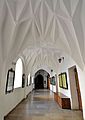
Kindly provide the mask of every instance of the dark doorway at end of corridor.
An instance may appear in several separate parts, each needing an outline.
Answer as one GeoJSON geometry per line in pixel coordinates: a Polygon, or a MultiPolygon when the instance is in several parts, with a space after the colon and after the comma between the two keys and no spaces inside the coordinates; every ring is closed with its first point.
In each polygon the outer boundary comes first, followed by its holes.
{"type": "Polygon", "coordinates": [[[44,89],[44,79],[42,75],[38,75],[35,79],[35,89],[44,89]]]}
{"type": "Polygon", "coordinates": [[[48,80],[50,76],[50,74],[46,71],[42,69],[38,70],[35,74],[34,81],[34,89],[49,89],[49,85],[48,80]],[[48,78],[48,76],[49,76],[49,77],[48,78]]]}

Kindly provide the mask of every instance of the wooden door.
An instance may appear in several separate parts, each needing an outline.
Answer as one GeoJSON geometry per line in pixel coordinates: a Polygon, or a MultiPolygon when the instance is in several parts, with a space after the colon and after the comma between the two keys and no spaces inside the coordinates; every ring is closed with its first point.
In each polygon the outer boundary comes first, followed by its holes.
{"type": "Polygon", "coordinates": [[[48,77],[47,80],[47,89],[50,89],[50,77],[48,77]]]}
{"type": "Polygon", "coordinates": [[[78,98],[79,106],[79,110],[82,110],[82,105],[81,94],[80,89],[78,76],[77,70],[78,69],[74,68],[75,78],[76,86],[78,98]]]}

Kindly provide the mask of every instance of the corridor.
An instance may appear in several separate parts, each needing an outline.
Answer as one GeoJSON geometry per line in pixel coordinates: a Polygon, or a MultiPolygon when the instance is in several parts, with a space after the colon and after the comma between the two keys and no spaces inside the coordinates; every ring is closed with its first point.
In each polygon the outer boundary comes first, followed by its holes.
{"type": "Polygon", "coordinates": [[[76,111],[61,109],[57,103],[55,102],[53,98],[54,96],[53,92],[52,92],[48,90],[44,89],[42,90],[38,90],[34,91],[28,95],[27,99],[26,99],[19,104],[5,119],[6,120],[83,120],[82,115],[83,114],[79,111],[76,111]]]}

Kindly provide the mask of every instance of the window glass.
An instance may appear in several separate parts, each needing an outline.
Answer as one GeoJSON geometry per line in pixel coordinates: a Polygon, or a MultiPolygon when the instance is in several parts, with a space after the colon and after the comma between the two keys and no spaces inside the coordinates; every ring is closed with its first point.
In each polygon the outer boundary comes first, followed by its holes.
{"type": "Polygon", "coordinates": [[[28,85],[30,85],[30,74],[29,72],[28,79],[28,85]]]}
{"type": "Polygon", "coordinates": [[[23,72],[22,68],[23,70],[22,65],[22,60],[19,58],[16,64],[15,73],[14,88],[22,87],[22,70],[23,72]]]}

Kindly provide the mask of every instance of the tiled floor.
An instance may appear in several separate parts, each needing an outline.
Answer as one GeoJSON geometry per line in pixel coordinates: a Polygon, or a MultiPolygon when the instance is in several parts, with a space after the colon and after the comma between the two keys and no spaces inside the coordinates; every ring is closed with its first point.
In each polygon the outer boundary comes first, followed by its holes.
{"type": "Polygon", "coordinates": [[[79,111],[76,111],[61,109],[53,99],[53,93],[48,90],[37,90],[39,91],[35,91],[30,94],[26,100],[25,100],[20,104],[7,116],[5,120],[83,120],[82,115],[83,114],[79,111]]]}

